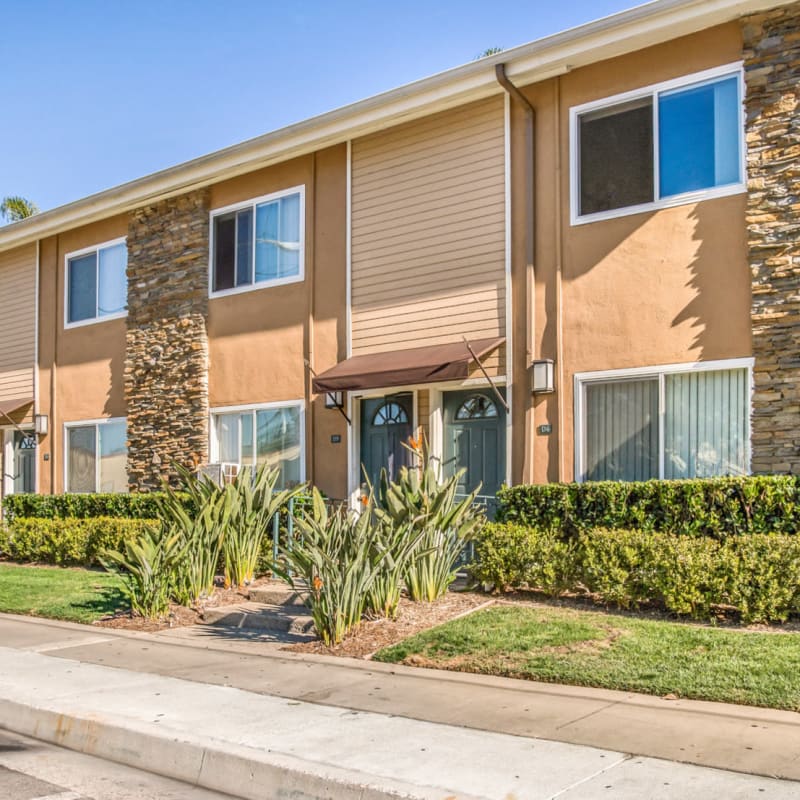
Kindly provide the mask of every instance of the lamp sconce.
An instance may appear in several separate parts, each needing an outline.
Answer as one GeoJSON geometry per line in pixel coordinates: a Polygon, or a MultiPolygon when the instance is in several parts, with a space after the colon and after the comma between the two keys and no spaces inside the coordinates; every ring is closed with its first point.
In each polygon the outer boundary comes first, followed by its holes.
{"type": "Polygon", "coordinates": [[[34,417],[34,430],[37,435],[42,436],[47,436],[49,429],[49,419],[47,414],[36,414],[34,417]]]}
{"type": "Polygon", "coordinates": [[[343,391],[335,391],[325,393],[325,409],[342,409],[344,405],[343,391]]]}
{"type": "Polygon", "coordinates": [[[535,394],[542,394],[553,393],[555,390],[555,383],[554,362],[551,358],[532,361],[532,392],[535,394]]]}

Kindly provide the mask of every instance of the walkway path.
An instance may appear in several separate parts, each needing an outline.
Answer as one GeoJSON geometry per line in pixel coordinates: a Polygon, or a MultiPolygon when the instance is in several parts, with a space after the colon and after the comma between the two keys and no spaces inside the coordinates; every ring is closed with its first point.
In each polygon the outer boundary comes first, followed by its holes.
{"type": "MultiPolygon", "coordinates": [[[[359,796],[459,797],[576,798],[604,797],[800,797],[798,784],[670,763],[677,761],[800,780],[800,719],[797,714],[712,703],[664,700],[626,693],[558,686],[287,653],[264,639],[226,638],[213,629],[182,629],[151,635],[113,632],[96,628],[0,615],[0,725],[215,789],[251,797],[253,786],[214,782],[228,772],[220,764],[238,764],[232,775],[261,774],[263,780],[337,781],[351,793],[330,796],[354,797],[352,786],[371,785],[376,793],[359,796]]],[[[304,789],[309,797],[321,796],[318,783],[304,789]]]]}

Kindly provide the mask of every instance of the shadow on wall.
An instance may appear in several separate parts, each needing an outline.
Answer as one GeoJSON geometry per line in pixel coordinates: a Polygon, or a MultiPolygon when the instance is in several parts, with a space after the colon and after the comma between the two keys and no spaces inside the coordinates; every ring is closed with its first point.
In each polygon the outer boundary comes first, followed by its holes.
{"type": "Polygon", "coordinates": [[[120,407],[119,387],[124,387],[124,375],[125,353],[124,349],[115,348],[111,356],[109,367],[110,367],[110,381],[103,410],[105,415],[112,416],[118,416],[124,407],[124,395],[122,401],[122,407],[120,407]]]}
{"type": "MultiPolygon", "coordinates": [[[[744,194],[568,228],[564,258],[564,328],[567,336],[577,336],[600,362],[607,356],[609,363],[582,364],[581,369],[607,369],[618,363],[643,366],[671,361],[689,361],[744,356],[750,352],[750,280],[747,262],[744,194]]],[[[548,335],[554,336],[556,320],[548,319],[548,335]]],[[[576,343],[566,351],[578,352],[582,348],[576,343]]]]}
{"type": "Polygon", "coordinates": [[[747,250],[746,195],[738,195],[696,205],[690,215],[695,224],[694,238],[698,245],[696,255],[689,266],[690,277],[685,285],[694,291],[694,297],[673,319],[673,326],[690,324],[694,332],[693,347],[699,350],[699,360],[747,356],[751,351],[751,282],[747,250]]]}

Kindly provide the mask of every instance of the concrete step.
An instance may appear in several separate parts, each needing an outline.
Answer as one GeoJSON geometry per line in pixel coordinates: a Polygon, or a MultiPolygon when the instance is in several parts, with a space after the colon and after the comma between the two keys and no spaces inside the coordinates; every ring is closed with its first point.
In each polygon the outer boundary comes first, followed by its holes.
{"type": "Polygon", "coordinates": [[[302,591],[296,591],[286,584],[281,582],[273,582],[275,583],[264,584],[250,589],[248,593],[249,601],[269,605],[300,606],[305,607],[304,602],[306,594],[302,591]]]}
{"type": "Polygon", "coordinates": [[[204,614],[205,624],[216,627],[280,633],[288,633],[298,635],[311,635],[313,628],[313,621],[307,607],[248,602],[240,604],[207,609],[204,614]]]}

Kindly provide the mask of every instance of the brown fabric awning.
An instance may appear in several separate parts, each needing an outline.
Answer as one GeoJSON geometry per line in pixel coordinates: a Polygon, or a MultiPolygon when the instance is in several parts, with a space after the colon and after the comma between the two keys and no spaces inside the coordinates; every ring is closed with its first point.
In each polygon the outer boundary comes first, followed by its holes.
{"type": "MultiPolygon", "coordinates": [[[[9,415],[25,407],[33,404],[33,398],[17,398],[19,399],[5,400],[0,400],[0,416],[5,415],[9,415]]],[[[0,424],[2,423],[2,419],[0,419],[0,424]]]]}
{"type": "MultiPolygon", "coordinates": [[[[462,342],[430,346],[351,357],[314,378],[313,387],[315,394],[343,390],[350,391],[421,384],[464,379],[468,377],[470,364],[474,360],[466,344],[462,342]]],[[[470,345],[478,358],[482,358],[504,343],[504,337],[471,340],[470,345]]]]}

